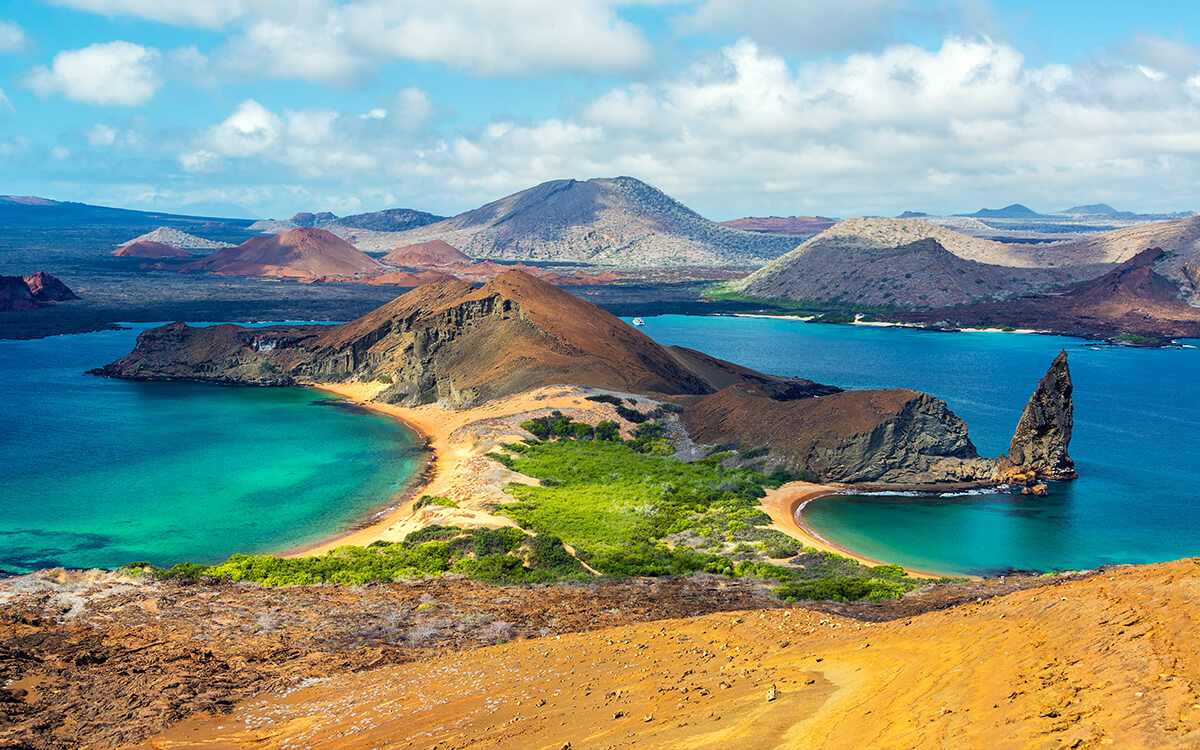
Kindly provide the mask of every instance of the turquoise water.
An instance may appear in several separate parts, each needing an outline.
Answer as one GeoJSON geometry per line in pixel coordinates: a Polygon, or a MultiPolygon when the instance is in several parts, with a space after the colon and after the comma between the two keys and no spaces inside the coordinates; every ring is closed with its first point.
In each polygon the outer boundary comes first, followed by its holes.
{"type": "Polygon", "coordinates": [[[804,510],[805,522],[821,535],[869,557],[942,573],[985,573],[1014,569],[1088,569],[1102,564],[1157,562],[1200,554],[1200,348],[1138,349],[1097,345],[1066,337],[994,333],[939,333],[903,329],[811,324],[798,321],[753,318],[664,316],[647,319],[643,331],[661,343],[684,345],[767,372],[804,377],[849,388],[909,387],[939,396],[968,423],[972,438],[983,456],[1004,453],[1028,397],[1060,348],[1067,349],[1075,387],[1075,431],[1070,451],[1081,479],[1052,484],[1049,499],[994,492],[954,497],[851,496],[815,501],[804,510]]]}
{"type": "Polygon", "coordinates": [[[354,523],[404,489],[422,462],[417,438],[398,422],[303,388],[232,388],[186,383],[137,383],[85,375],[83,371],[112,361],[131,351],[138,331],[149,326],[137,325],[136,330],[100,332],[27,341],[0,341],[0,379],[4,392],[0,423],[0,570],[20,572],[53,566],[112,567],[140,559],[166,565],[181,561],[216,563],[234,552],[279,551],[317,541],[354,523]]]}

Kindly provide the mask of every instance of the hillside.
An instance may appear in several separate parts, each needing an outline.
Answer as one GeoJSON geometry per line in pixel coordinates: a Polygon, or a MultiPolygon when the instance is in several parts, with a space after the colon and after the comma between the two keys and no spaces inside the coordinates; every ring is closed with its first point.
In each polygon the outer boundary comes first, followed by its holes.
{"type": "Polygon", "coordinates": [[[1124,335],[1157,340],[1200,336],[1200,309],[1183,302],[1177,284],[1156,271],[1163,264],[1165,252],[1157,247],[1140,252],[1103,276],[1054,294],[1035,296],[976,306],[897,315],[903,320],[917,322],[947,322],[960,327],[989,326],[1029,327],[1072,335],[1111,338],[1124,335]]]}
{"type": "Polygon", "coordinates": [[[425,268],[447,266],[459,263],[470,263],[472,259],[453,246],[441,240],[431,240],[431,241],[398,247],[387,254],[381,259],[384,263],[392,265],[410,268],[425,268]]]}
{"type": "Polygon", "coordinates": [[[839,302],[867,306],[897,307],[938,307],[970,303],[982,297],[1003,296],[1040,289],[1096,275],[1098,270],[1051,268],[1037,261],[1030,246],[1005,244],[966,235],[953,229],[917,219],[857,218],[842,221],[734,285],[740,292],[757,297],[839,302]]]}
{"type": "Polygon", "coordinates": [[[1057,258],[1064,263],[1122,263],[1149,248],[1160,248],[1169,253],[1157,261],[1155,267],[1158,272],[1175,281],[1191,285],[1185,272],[1185,265],[1200,263],[1200,215],[1124,228],[1046,247],[1042,251],[1057,258]]]}
{"type": "MultiPolygon", "coordinates": [[[[222,243],[206,239],[169,227],[159,227],[154,230],[122,243],[117,250],[142,243],[151,243],[155,245],[163,245],[182,250],[210,250],[225,247],[222,243]]],[[[129,253],[114,252],[113,255],[129,255],[129,253]]],[[[149,257],[147,256],[130,256],[134,257],[149,257]]]]}
{"type": "Polygon", "coordinates": [[[1200,714],[1195,687],[1200,681],[1200,656],[1192,645],[1200,620],[1196,589],[1200,561],[1187,561],[1105,569],[1093,575],[1067,575],[1056,585],[975,600],[945,610],[868,620],[852,609],[843,614],[801,609],[755,609],[513,641],[459,653],[448,659],[439,651],[409,663],[381,667],[257,693],[238,702],[231,715],[199,715],[152,740],[152,747],[196,746],[233,748],[435,746],[506,748],[588,748],[626,745],[673,749],[790,748],[1188,748],[1200,745],[1200,714]]]}
{"type": "Polygon", "coordinates": [[[528,261],[552,261],[634,267],[699,265],[704,266],[754,267],[789,250],[795,241],[788,238],[736,230],[710,222],[655,188],[628,176],[606,179],[550,181],[445,220],[389,236],[394,246],[442,239],[472,257],[528,261]]]}
{"type": "Polygon", "coordinates": [[[270,237],[254,237],[236,247],[215,251],[204,259],[182,267],[180,271],[204,271],[224,275],[246,275],[300,278],[319,276],[353,275],[382,268],[379,263],[340,238],[325,230],[301,227],[270,237]]]}
{"type": "Polygon", "coordinates": [[[284,384],[300,381],[376,380],[385,374],[393,383],[379,399],[394,403],[426,403],[436,400],[456,409],[544,385],[567,383],[630,392],[684,397],[705,395],[734,382],[792,398],[838,390],[803,380],[764,375],[710,358],[693,370],[695,355],[662,347],[620,319],[541,280],[518,271],[508,271],[477,289],[457,279],[421,286],[356,320],[334,327],[242,328],[228,325],[194,328],[178,323],[143,332],[133,353],[100,371],[104,374],[139,379],[192,379],[231,383],[284,384]]]}
{"type": "Polygon", "coordinates": [[[190,253],[177,247],[150,240],[142,240],[129,243],[115,249],[111,254],[118,257],[140,258],[145,259],[172,258],[191,257],[190,253]]]}
{"type": "Polygon", "coordinates": [[[835,224],[836,220],[823,217],[793,216],[788,217],[749,217],[721,222],[717,222],[722,226],[739,230],[770,234],[775,234],[799,236],[808,236],[817,234],[828,229],[835,224]]]}
{"type": "Polygon", "coordinates": [[[1005,207],[1000,209],[981,209],[971,214],[965,215],[974,218],[1026,219],[1042,218],[1044,216],[1021,204],[1017,203],[1005,207]]]}

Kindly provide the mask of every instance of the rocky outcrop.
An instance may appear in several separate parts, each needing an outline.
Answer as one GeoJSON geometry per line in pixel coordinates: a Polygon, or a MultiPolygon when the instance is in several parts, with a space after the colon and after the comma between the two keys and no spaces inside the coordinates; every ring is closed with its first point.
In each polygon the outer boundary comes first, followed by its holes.
{"type": "Polygon", "coordinates": [[[23,312],[35,309],[38,307],[28,286],[23,277],[17,276],[0,276],[0,312],[23,312]]]}
{"type": "Polygon", "coordinates": [[[0,312],[21,312],[35,309],[63,301],[76,300],[80,298],[58,278],[43,271],[40,271],[30,276],[0,276],[0,312]]]}
{"type": "Polygon", "coordinates": [[[1073,425],[1073,387],[1065,350],[1059,353],[1031,396],[1018,424],[1007,455],[1000,459],[1000,480],[1007,480],[1020,475],[1022,484],[1030,484],[1024,479],[1032,474],[1035,479],[1059,480],[1076,478],[1075,464],[1068,454],[1073,425]]]}
{"type": "Polygon", "coordinates": [[[935,487],[988,483],[995,471],[995,461],[980,457],[968,436],[966,424],[949,410],[945,403],[929,395],[906,389],[843,392],[814,398],[783,402],[755,395],[736,385],[702,400],[686,410],[681,417],[691,439],[706,445],[735,444],[743,448],[769,446],[768,461],[798,473],[806,472],[823,481],[910,487],[935,487]]]}
{"type": "MultiPolygon", "coordinates": [[[[215,250],[226,246],[224,243],[206,239],[169,227],[158,227],[157,229],[129,240],[120,246],[124,247],[142,242],[156,243],[179,249],[190,250],[215,250]]],[[[112,253],[116,255],[120,253],[112,253]]]]}

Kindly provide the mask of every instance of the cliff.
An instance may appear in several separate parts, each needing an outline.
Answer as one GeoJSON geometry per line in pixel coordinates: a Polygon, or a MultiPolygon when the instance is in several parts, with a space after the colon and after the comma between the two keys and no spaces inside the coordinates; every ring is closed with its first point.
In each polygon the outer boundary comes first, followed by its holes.
{"type": "Polygon", "coordinates": [[[906,389],[850,391],[808,399],[782,402],[750,394],[740,387],[730,387],[698,402],[683,413],[682,420],[691,438],[704,445],[734,443],[743,448],[769,446],[769,456],[793,472],[810,472],[823,481],[902,486],[927,486],[986,483],[992,478],[996,463],[980,457],[968,436],[966,424],[949,410],[945,403],[929,395],[906,389]]]}
{"type": "Polygon", "coordinates": [[[1073,387],[1065,349],[1059,353],[1031,396],[1019,421],[1007,455],[1001,459],[1002,468],[1011,473],[1035,473],[1038,479],[1073,479],[1077,477],[1074,461],[1067,455],[1073,427],[1073,387]]]}

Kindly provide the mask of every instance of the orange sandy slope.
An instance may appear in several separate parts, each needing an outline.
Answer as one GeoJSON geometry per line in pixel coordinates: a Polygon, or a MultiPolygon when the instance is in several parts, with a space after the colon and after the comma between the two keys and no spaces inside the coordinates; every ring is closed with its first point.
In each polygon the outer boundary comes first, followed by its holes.
{"type": "Polygon", "coordinates": [[[1192,748],[1200,746],[1200,656],[1195,646],[1200,604],[1200,559],[1117,569],[1038,591],[1027,591],[905,620],[873,625],[802,610],[731,613],[638,625],[591,633],[516,642],[333,679],[257,698],[236,708],[232,716],[196,717],[148,742],[144,747],[487,748],[710,748],[1192,748]]]}

